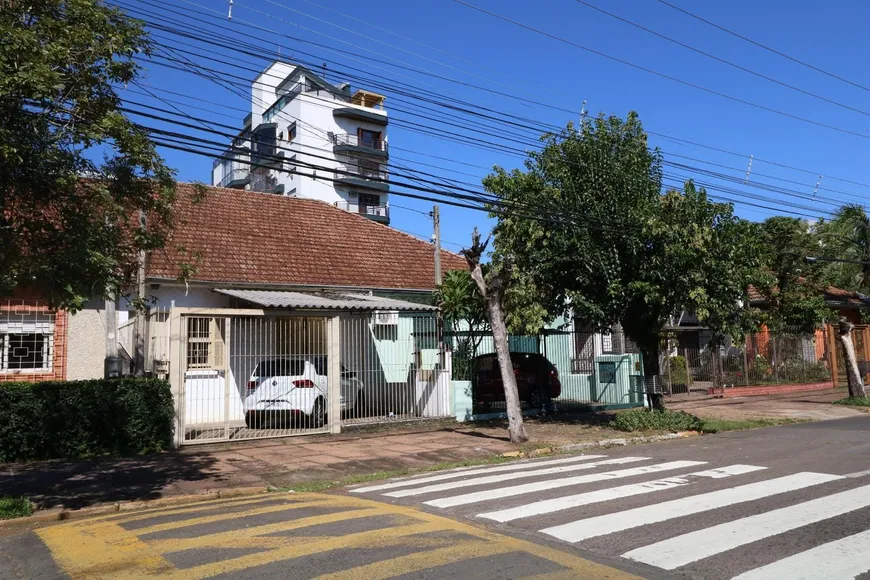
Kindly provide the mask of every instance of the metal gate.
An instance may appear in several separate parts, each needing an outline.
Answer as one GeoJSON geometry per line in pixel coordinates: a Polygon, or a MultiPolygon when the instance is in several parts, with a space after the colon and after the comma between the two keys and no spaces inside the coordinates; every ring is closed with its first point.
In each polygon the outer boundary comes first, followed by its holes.
{"type": "Polygon", "coordinates": [[[395,310],[345,315],[340,322],[342,389],[342,425],[416,420],[451,416],[450,379],[436,315],[429,313],[401,313],[395,310]]]}
{"type": "Polygon", "coordinates": [[[179,409],[182,444],[188,444],[312,434],[328,432],[336,413],[330,414],[329,382],[330,318],[306,316],[225,316],[181,315],[182,378],[179,409]]]}

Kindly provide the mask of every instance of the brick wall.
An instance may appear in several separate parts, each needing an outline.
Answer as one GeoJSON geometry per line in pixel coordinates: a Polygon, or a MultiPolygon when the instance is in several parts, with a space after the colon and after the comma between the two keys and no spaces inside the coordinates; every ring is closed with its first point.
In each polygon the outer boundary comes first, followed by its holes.
{"type": "Polygon", "coordinates": [[[51,364],[51,370],[47,371],[21,370],[6,370],[0,369],[0,382],[21,381],[32,381],[65,380],[67,373],[67,339],[68,313],[64,311],[56,311],[52,309],[43,301],[29,298],[0,299],[0,322],[5,323],[36,319],[40,323],[53,322],[54,327],[51,364]]]}

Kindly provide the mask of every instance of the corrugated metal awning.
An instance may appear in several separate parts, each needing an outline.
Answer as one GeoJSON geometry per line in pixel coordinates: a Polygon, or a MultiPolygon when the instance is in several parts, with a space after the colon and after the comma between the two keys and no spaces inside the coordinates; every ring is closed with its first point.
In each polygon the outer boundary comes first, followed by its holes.
{"type": "Polygon", "coordinates": [[[306,309],[339,311],[343,310],[362,311],[388,310],[395,311],[436,311],[437,307],[425,304],[421,304],[400,300],[369,295],[346,293],[328,293],[310,294],[298,292],[236,289],[214,289],[215,292],[259,305],[264,307],[277,308],[306,309]]]}

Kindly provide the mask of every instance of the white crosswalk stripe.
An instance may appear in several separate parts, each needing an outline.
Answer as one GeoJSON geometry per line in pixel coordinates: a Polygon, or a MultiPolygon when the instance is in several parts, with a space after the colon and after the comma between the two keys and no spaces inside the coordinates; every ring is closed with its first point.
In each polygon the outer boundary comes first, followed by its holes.
{"type": "Polygon", "coordinates": [[[614,465],[631,463],[648,460],[647,458],[639,457],[625,457],[623,458],[609,459],[576,465],[553,467],[544,469],[516,472],[489,476],[436,484],[408,490],[401,490],[382,494],[391,497],[405,497],[449,490],[458,488],[495,483],[522,478],[526,478],[563,473],[574,471],[588,470],[605,465],[614,465]]]}
{"type": "Polygon", "coordinates": [[[870,485],[839,493],[700,530],[646,546],[626,553],[623,557],[669,570],[753,542],[859,509],[870,506],[870,485]]]}
{"type": "Polygon", "coordinates": [[[677,518],[755,500],[844,478],[841,476],[806,472],[796,474],[665,502],[606,515],[589,518],[541,530],[541,532],[572,543],[591,538],[677,518]]]}
{"type": "Polygon", "coordinates": [[[508,487],[469,493],[461,495],[437,499],[424,502],[428,505],[443,508],[469,504],[493,499],[497,499],[521,495],[534,492],[588,483],[636,476],[665,471],[694,467],[706,463],[698,461],[675,461],[661,464],[600,473],[561,479],[536,482],[508,487]]]}
{"type": "MultiPolygon", "coordinates": [[[[864,472],[846,475],[806,472],[771,477],[765,474],[766,466],[739,464],[699,469],[706,461],[678,460],[655,463],[652,457],[620,457],[607,459],[605,455],[589,455],[487,467],[478,467],[360,487],[350,491],[406,499],[439,508],[460,508],[488,502],[485,507],[466,514],[539,532],[573,544],[612,535],[598,542],[588,541],[586,548],[672,572],[688,565],[692,575],[703,561],[743,547],[751,554],[776,540],[780,535],[870,507],[870,486],[845,488],[864,472]],[[759,501],[757,508],[743,507],[753,514],[737,518],[725,508],[759,501]],[[638,477],[621,485],[605,486],[608,481],[638,477]],[[733,486],[715,484],[711,480],[735,479],[733,486]],[[787,494],[800,491],[805,497],[792,501],[787,494]],[[664,527],[636,532],[639,528],[667,523],[664,527]],[[775,509],[765,508],[765,499],[776,502],[775,509]],[[656,502],[664,491],[672,499],[656,502]],[[624,499],[628,507],[612,511],[624,499]],[[833,491],[824,485],[840,481],[833,491]],[[645,461],[654,463],[635,466],[626,465],[645,461]],[[750,483],[738,481],[748,475],[750,483]],[[698,518],[679,519],[700,514],[698,518]]],[[[730,565],[737,580],[836,580],[870,574],[870,530],[856,530],[860,519],[852,515],[842,533],[854,534],[813,547],[801,552],[747,571],[752,558],[730,565]]],[[[715,578],[725,578],[729,569],[720,569],[715,578]]]]}
{"type": "Polygon", "coordinates": [[[390,483],[356,488],[349,490],[354,493],[366,493],[393,489],[463,477],[485,474],[534,469],[539,469],[558,465],[574,463],[606,458],[606,455],[582,455],[572,457],[523,463],[513,463],[506,465],[462,470],[441,474],[407,479],[390,483]]]}
{"type": "Polygon", "coordinates": [[[700,478],[720,478],[749,473],[765,469],[764,467],[747,465],[734,465],[728,467],[691,473],[686,475],[660,479],[647,482],[632,484],[573,495],[540,501],[507,509],[481,514],[477,516],[501,522],[505,522],[527,517],[551,513],[580,506],[666,490],[690,484],[700,478]]]}
{"type": "Polygon", "coordinates": [[[737,576],[732,580],[840,580],[853,579],[870,570],[870,531],[865,531],[839,540],[827,543],[737,576]]]}

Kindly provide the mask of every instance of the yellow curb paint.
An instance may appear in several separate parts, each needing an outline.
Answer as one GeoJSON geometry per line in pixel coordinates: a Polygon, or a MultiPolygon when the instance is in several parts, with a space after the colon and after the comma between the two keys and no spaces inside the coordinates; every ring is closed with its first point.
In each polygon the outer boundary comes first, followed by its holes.
{"type": "Polygon", "coordinates": [[[482,541],[464,541],[458,545],[427,551],[420,552],[384,561],[356,567],[336,573],[320,576],[315,580],[358,580],[362,578],[366,580],[382,580],[439,566],[468,559],[496,555],[512,551],[511,549],[501,544],[482,541]]]}
{"type": "Polygon", "coordinates": [[[57,524],[36,531],[52,553],[59,567],[73,580],[131,578],[153,575],[180,580],[201,579],[282,561],[291,569],[293,559],[334,550],[400,546],[415,550],[410,554],[325,575],[322,580],[378,580],[474,558],[515,552],[531,554],[559,564],[564,570],[534,577],[538,580],[587,579],[636,580],[635,576],[548,547],[501,535],[467,523],[455,521],[407,507],[391,505],[354,497],[313,494],[291,494],[284,502],[267,506],[259,505],[266,502],[274,503],[274,496],[242,501],[212,501],[209,505],[144,512],[121,518],[108,516],[57,524]],[[156,532],[179,530],[195,525],[229,522],[241,517],[287,512],[287,521],[252,526],[189,538],[141,539],[144,535],[156,532]],[[275,533],[382,515],[396,518],[389,526],[338,536],[269,536],[275,533]],[[178,570],[164,557],[190,549],[257,548],[259,552],[178,570]],[[165,515],[181,516],[180,521],[163,523],[133,530],[125,530],[118,524],[165,515]],[[337,508],[335,513],[293,519],[296,509],[311,506],[337,508]],[[245,510],[224,514],[203,516],[198,513],[206,508],[245,505],[245,510]],[[452,532],[448,535],[426,535],[431,532],[452,532]]]}
{"type": "MultiPolygon", "coordinates": [[[[346,512],[340,512],[271,524],[255,526],[192,538],[185,538],[161,540],[153,540],[148,544],[162,551],[169,552],[198,548],[217,547],[241,547],[237,542],[252,538],[263,539],[264,535],[304,528],[316,525],[340,522],[354,519],[358,519],[388,513],[381,510],[368,508],[346,512]]],[[[255,542],[245,547],[257,547],[255,542]]]]}

